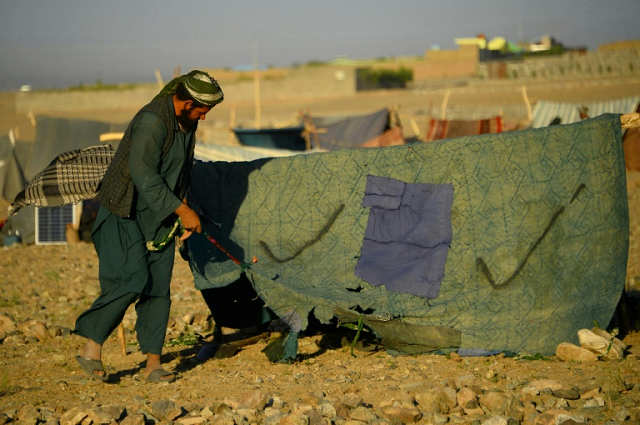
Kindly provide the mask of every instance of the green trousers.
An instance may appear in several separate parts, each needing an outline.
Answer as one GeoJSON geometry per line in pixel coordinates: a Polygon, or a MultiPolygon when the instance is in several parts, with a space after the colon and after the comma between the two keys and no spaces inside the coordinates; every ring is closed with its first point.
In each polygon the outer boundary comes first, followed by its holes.
{"type": "MultiPolygon", "coordinates": [[[[161,354],[168,322],[171,302],[170,295],[170,285],[175,255],[175,250],[173,242],[160,252],[151,252],[146,249],[144,233],[149,234],[149,229],[142,229],[144,225],[133,219],[125,219],[115,216],[101,206],[91,235],[99,258],[99,276],[101,293],[89,309],[82,313],[76,321],[74,333],[103,344],[120,323],[130,305],[134,303],[137,316],[135,329],[140,348],[143,353],[161,354]]],[[[163,235],[167,228],[162,227],[157,229],[158,236],[163,235]]]]}

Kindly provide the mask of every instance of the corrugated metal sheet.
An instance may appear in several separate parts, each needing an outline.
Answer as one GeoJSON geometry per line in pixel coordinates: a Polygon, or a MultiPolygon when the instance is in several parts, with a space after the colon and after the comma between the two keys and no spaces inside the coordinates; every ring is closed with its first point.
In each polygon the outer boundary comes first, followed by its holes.
{"type": "Polygon", "coordinates": [[[556,118],[560,119],[562,124],[568,124],[577,122],[581,120],[579,112],[579,108],[584,107],[588,107],[588,116],[592,118],[605,113],[616,113],[625,114],[635,112],[640,102],[640,96],[633,96],[633,97],[597,102],[571,103],[565,103],[542,101],[538,101],[534,107],[532,113],[533,116],[531,128],[537,128],[546,127],[556,118]]]}

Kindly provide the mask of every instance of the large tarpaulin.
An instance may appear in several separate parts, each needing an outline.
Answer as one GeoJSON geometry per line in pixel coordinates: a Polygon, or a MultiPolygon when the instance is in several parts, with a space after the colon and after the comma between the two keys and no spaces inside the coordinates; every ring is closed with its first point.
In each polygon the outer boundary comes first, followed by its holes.
{"type": "MultiPolygon", "coordinates": [[[[205,230],[235,258],[247,263],[255,256],[259,261],[245,270],[255,289],[269,308],[281,317],[299,316],[305,329],[309,313],[326,323],[341,309],[361,313],[381,321],[396,319],[407,324],[454,330],[461,334],[459,348],[552,354],[560,342],[577,342],[576,330],[608,325],[623,290],[628,252],[629,223],[624,162],[619,115],[609,114],[574,124],[382,148],[354,149],[245,162],[198,162],[193,166],[191,197],[221,228],[206,223],[205,230]],[[368,175],[400,180],[407,183],[451,184],[454,194],[451,212],[452,237],[439,293],[435,300],[389,290],[384,286],[374,286],[354,275],[361,252],[370,209],[362,205],[368,175]]],[[[222,287],[238,279],[243,269],[200,234],[189,238],[190,262],[198,289],[222,287]]]]}

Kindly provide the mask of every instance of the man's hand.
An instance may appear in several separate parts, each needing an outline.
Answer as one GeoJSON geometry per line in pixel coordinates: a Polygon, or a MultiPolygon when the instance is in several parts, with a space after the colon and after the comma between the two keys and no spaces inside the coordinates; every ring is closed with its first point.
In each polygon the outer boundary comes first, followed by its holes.
{"type": "Polygon", "coordinates": [[[184,203],[182,203],[175,212],[180,218],[183,226],[185,230],[179,240],[184,240],[191,236],[191,234],[195,232],[200,233],[202,232],[202,227],[199,215],[192,209],[184,203]]]}

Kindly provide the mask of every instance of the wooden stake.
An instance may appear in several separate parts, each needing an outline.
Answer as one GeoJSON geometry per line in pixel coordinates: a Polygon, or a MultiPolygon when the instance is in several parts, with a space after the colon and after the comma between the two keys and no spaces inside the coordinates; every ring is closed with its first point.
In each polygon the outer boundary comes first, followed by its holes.
{"type": "Polygon", "coordinates": [[[164,86],[164,83],[160,72],[157,68],[155,71],[155,76],[159,87],[161,90],[164,86]]]}
{"type": "Polygon", "coordinates": [[[420,131],[414,118],[412,118],[410,122],[411,125],[415,135],[417,139],[420,139],[421,137],[420,131]]]}
{"type": "Polygon", "coordinates": [[[532,110],[530,102],[526,91],[526,87],[523,85],[521,88],[523,99],[525,103],[527,110],[527,117],[529,122],[533,121],[532,120],[532,110]]]}
{"type": "Polygon", "coordinates": [[[441,114],[440,119],[443,120],[445,119],[446,113],[446,106],[447,106],[450,95],[450,90],[447,90],[444,97],[443,101],[441,105],[441,114]]]}
{"type": "Polygon", "coordinates": [[[118,340],[121,350],[123,356],[127,355],[126,347],[126,343],[123,324],[122,322],[118,325],[117,332],[118,340]]]}

